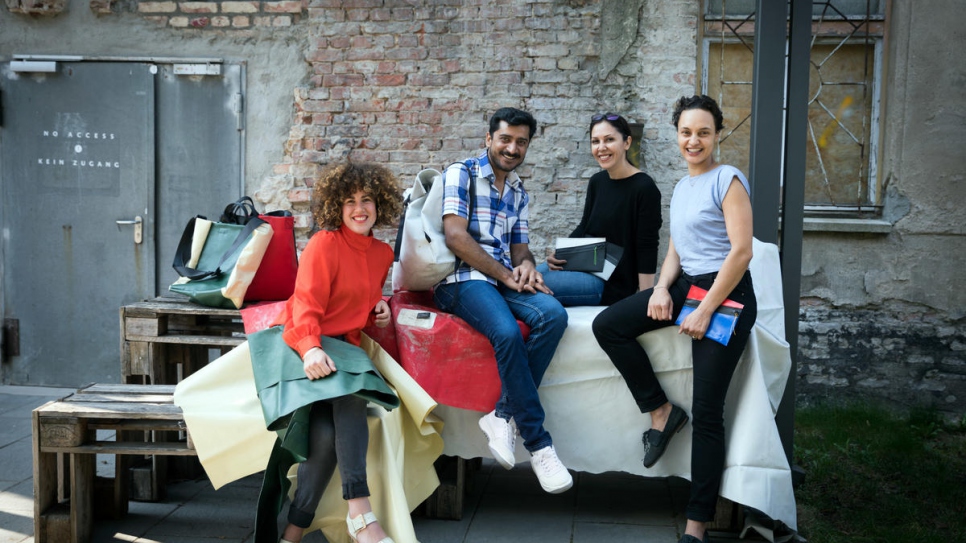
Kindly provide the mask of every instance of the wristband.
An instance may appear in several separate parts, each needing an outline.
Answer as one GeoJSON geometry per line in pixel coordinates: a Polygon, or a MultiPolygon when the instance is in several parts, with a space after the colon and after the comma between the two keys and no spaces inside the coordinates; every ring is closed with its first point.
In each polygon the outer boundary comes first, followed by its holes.
{"type": "Polygon", "coordinates": [[[656,290],[660,288],[667,290],[669,288],[666,286],[661,285],[657,285],[653,287],[652,290],[656,290]]]}

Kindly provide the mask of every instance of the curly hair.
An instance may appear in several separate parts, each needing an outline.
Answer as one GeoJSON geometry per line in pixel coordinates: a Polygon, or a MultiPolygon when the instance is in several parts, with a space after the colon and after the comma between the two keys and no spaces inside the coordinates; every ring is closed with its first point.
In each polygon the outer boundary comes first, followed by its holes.
{"type": "Polygon", "coordinates": [[[389,169],[381,165],[367,162],[355,163],[347,160],[329,164],[323,169],[314,185],[311,212],[319,228],[336,231],[342,224],[342,204],[359,190],[371,196],[375,202],[377,215],[375,226],[395,226],[401,210],[401,190],[395,177],[389,169]]]}
{"type": "Polygon", "coordinates": [[[681,115],[683,111],[691,109],[702,109],[711,113],[715,124],[715,131],[719,132],[724,129],[722,111],[715,100],[706,95],[696,95],[689,97],[683,96],[676,101],[672,115],[671,125],[677,127],[681,115]]]}

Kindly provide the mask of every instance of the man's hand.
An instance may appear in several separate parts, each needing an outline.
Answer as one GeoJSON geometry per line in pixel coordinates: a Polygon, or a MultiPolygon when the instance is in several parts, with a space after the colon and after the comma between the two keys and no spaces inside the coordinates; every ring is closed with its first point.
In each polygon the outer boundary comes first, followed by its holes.
{"type": "Polygon", "coordinates": [[[334,361],[320,348],[311,348],[303,357],[303,368],[308,379],[313,380],[324,378],[337,370],[334,361]]]}
{"type": "Polygon", "coordinates": [[[384,328],[391,322],[391,312],[389,307],[385,300],[380,299],[377,303],[373,311],[374,315],[374,323],[379,328],[384,328]]]}
{"type": "Polygon", "coordinates": [[[508,287],[513,288],[519,292],[528,292],[533,293],[540,292],[552,295],[552,291],[544,284],[542,275],[536,270],[532,261],[528,260],[524,260],[521,264],[515,267],[512,272],[511,276],[512,282],[516,285],[511,285],[510,282],[504,282],[508,287]]]}

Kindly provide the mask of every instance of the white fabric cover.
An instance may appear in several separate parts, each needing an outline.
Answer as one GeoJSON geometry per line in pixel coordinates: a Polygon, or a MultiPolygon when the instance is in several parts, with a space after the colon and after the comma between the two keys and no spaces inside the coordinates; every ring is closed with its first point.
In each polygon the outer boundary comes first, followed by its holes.
{"type": "MultiPolygon", "coordinates": [[[[643,467],[642,433],[650,426],[649,416],[640,412],[618,371],[599,347],[590,326],[602,307],[568,307],[569,324],[539,390],[547,416],[545,424],[563,463],[572,470],[593,473],[620,471],[651,477],[678,476],[690,479],[691,424],[673,439],[664,456],[650,470],[643,467]]],[[[733,501],[755,508],[797,530],[796,512],[791,473],[774,419],[792,364],[785,339],[781,275],[777,246],[755,240],[750,268],[758,303],[758,319],[731,383],[726,402],[725,418],[727,451],[720,495],[733,501]]],[[[690,339],[672,326],[639,337],[655,366],[655,371],[670,401],[690,411],[692,400],[690,339]]],[[[482,413],[440,405],[435,411],[443,420],[444,454],[468,458],[491,456],[477,422],[482,413]]],[[[518,463],[528,461],[528,455],[518,438],[516,454],[518,463]]]]}

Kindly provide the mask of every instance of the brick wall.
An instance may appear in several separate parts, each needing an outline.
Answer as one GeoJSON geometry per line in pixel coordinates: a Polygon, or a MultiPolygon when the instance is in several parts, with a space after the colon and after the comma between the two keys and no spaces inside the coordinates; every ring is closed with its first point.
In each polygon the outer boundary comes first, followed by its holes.
{"type": "MultiPolygon", "coordinates": [[[[258,200],[284,206],[279,194],[298,212],[306,211],[312,181],[324,163],[346,156],[387,164],[407,185],[417,171],[427,166],[440,168],[481,148],[489,115],[499,107],[514,106],[533,112],[540,127],[521,173],[534,199],[534,250],[539,252],[552,237],[569,232],[579,215],[586,180],[597,168],[589,153],[587,125],[592,114],[606,110],[621,112],[631,121],[644,124],[646,163],[662,165],[653,172],[668,199],[675,174],[662,171],[664,164],[680,168],[668,123],[670,103],[681,94],[693,92],[696,46],[694,23],[698,3],[687,1],[662,2],[634,14],[630,30],[638,35],[618,59],[617,67],[603,79],[597,71],[601,55],[601,2],[592,1],[495,2],[447,0],[407,2],[362,0],[318,0],[308,4],[304,21],[312,30],[305,56],[311,75],[309,86],[295,90],[292,129],[284,148],[284,159],[274,168],[275,177],[264,180],[254,193],[258,200]]],[[[304,214],[298,224],[305,230],[311,223],[304,214]]]]}
{"type": "Polygon", "coordinates": [[[299,21],[304,11],[303,1],[260,1],[256,0],[242,1],[195,1],[179,2],[166,0],[164,1],[141,1],[136,4],[136,11],[146,19],[157,23],[162,26],[177,28],[236,30],[254,27],[265,27],[282,28],[291,26],[299,21]]]}

